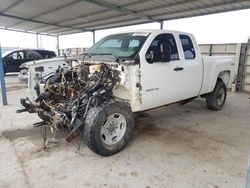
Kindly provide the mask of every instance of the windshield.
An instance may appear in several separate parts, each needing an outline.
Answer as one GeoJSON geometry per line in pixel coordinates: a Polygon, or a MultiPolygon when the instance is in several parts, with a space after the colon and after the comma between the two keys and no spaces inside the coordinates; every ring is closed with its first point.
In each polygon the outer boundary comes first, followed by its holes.
{"type": "Polygon", "coordinates": [[[120,34],[110,35],[104,38],[97,43],[88,50],[88,53],[95,55],[102,54],[111,54],[117,57],[132,58],[133,58],[140,49],[145,41],[149,33],[141,32],[135,32],[131,33],[126,33],[120,34]]]}

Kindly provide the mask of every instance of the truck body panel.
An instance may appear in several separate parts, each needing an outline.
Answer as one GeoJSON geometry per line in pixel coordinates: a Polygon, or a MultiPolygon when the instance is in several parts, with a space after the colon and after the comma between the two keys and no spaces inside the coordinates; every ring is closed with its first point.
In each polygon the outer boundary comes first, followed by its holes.
{"type": "Polygon", "coordinates": [[[226,77],[222,79],[225,83],[227,86],[230,79],[232,69],[235,63],[235,59],[234,57],[226,56],[214,56],[212,57],[206,56],[202,58],[204,67],[203,80],[202,89],[201,87],[200,95],[208,93],[213,91],[215,85],[217,80],[221,75],[219,74],[224,73],[222,74],[227,73],[223,76],[227,75],[226,77]]]}

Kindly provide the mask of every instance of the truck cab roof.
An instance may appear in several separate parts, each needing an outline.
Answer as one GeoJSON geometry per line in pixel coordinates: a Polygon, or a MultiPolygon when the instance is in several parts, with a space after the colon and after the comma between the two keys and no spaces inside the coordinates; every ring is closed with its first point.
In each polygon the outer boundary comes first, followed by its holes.
{"type": "Polygon", "coordinates": [[[158,35],[157,34],[165,33],[180,34],[184,34],[194,36],[190,33],[181,31],[171,30],[154,29],[153,29],[144,29],[140,30],[131,30],[125,31],[114,33],[114,34],[129,33],[137,32],[140,33],[150,33],[158,35]]]}

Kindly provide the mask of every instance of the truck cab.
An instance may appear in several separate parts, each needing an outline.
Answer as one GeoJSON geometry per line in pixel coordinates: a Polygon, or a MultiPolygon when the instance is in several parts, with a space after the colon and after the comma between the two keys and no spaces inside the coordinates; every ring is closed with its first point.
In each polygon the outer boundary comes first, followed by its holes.
{"type": "Polygon", "coordinates": [[[114,91],[115,96],[131,101],[130,102],[133,112],[146,110],[188,99],[192,98],[212,92],[218,79],[222,80],[226,85],[229,83],[231,71],[234,64],[234,57],[202,57],[198,46],[194,36],[188,33],[176,31],[154,30],[142,30],[120,33],[116,35],[112,35],[104,38],[91,48],[88,53],[97,54],[104,54],[112,53],[122,58],[120,64],[122,68],[125,79],[124,88],[120,87],[118,91],[114,91]],[[131,64],[125,64],[131,61],[135,62],[131,64]]]}

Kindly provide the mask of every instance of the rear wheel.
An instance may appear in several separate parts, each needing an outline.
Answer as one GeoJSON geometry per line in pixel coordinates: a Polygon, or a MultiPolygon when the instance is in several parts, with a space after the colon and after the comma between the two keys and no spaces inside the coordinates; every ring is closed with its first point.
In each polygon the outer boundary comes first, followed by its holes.
{"type": "Polygon", "coordinates": [[[220,80],[218,80],[214,89],[213,92],[212,92],[206,96],[206,102],[208,109],[216,111],[222,109],[225,103],[227,94],[227,90],[226,86],[224,82],[220,80]]]}
{"type": "Polygon", "coordinates": [[[112,155],[122,150],[127,144],[131,138],[134,126],[134,120],[132,111],[129,104],[124,102],[119,102],[112,100],[112,101],[104,103],[99,106],[93,108],[89,110],[88,114],[85,121],[84,135],[85,141],[89,148],[96,153],[103,156],[107,156],[112,155]]]}

